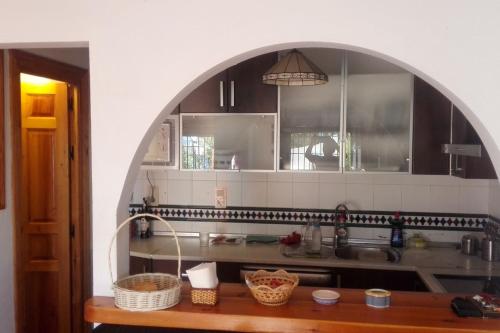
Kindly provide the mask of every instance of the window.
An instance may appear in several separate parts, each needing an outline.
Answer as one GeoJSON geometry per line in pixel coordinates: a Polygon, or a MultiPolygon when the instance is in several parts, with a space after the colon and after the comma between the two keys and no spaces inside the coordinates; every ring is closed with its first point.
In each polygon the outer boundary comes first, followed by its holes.
{"type": "Polygon", "coordinates": [[[182,166],[186,169],[209,169],[213,168],[214,139],[214,137],[184,136],[182,138],[182,151],[183,161],[182,166]]]}

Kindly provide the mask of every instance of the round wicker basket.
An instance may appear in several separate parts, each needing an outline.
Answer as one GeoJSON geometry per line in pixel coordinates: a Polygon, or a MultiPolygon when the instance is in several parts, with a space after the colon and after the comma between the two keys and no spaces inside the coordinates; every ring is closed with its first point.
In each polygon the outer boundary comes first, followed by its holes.
{"type": "Polygon", "coordinates": [[[300,281],[297,275],[288,273],[284,270],[278,270],[274,272],[270,272],[263,270],[259,270],[253,273],[247,273],[245,277],[247,285],[250,289],[253,296],[259,303],[270,306],[278,306],[287,303],[292,294],[293,291],[300,281]]]}
{"type": "Polygon", "coordinates": [[[131,311],[151,311],[165,309],[173,306],[179,303],[182,282],[180,277],[181,261],[181,255],[179,243],[175,231],[167,221],[155,215],[144,213],[135,215],[122,222],[115,232],[110,243],[108,254],[108,262],[110,275],[115,298],[115,305],[120,308],[131,311]],[[178,255],[178,263],[177,276],[161,273],[147,273],[134,275],[126,277],[114,282],[111,261],[112,246],[119,231],[131,221],[143,217],[147,217],[156,219],[167,225],[167,226],[173,233],[176,243],[178,255]]]}

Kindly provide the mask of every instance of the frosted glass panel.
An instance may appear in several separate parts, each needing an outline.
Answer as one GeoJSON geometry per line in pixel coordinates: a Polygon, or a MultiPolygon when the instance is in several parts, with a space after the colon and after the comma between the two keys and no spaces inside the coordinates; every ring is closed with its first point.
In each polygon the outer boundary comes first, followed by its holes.
{"type": "Polygon", "coordinates": [[[181,151],[182,169],[212,169],[235,170],[245,169],[250,170],[274,170],[274,139],[275,115],[253,115],[231,114],[222,114],[218,115],[181,115],[182,124],[181,151]]]}
{"type": "Polygon", "coordinates": [[[340,171],[340,166],[339,160],[341,156],[340,145],[341,76],[341,68],[343,52],[338,50],[316,49],[303,49],[302,52],[328,75],[330,81],[324,85],[301,87],[280,87],[280,170],[317,170],[340,171]]]}
{"type": "Polygon", "coordinates": [[[370,171],[393,172],[408,172],[409,160],[410,117],[412,96],[412,75],[408,73],[371,73],[369,74],[354,74],[348,75],[347,82],[345,171],[370,171]]]}

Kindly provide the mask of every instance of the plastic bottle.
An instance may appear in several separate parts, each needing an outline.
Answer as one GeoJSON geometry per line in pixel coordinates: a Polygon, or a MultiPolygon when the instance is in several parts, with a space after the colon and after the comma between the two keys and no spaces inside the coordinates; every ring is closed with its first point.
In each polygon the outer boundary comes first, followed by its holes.
{"type": "Polygon", "coordinates": [[[312,235],[311,252],[316,253],[320,253],[321,250],[322,236],[320,224],[319,222],[315,222],[313,226],[312,235]]]}
{"type": "Polygon", "coordinates": [[[391,230],[391,247],[400,248],[404,247],[403,234],[403,224],[401,220],[400,219],[400,213],[396,212],[392,221],[391,222],[392,227],[391,230]]]}

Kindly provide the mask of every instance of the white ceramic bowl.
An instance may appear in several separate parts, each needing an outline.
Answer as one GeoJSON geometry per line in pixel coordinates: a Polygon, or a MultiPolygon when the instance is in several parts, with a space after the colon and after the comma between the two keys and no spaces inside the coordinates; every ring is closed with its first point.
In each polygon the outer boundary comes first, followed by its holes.
{"type": "Polygon", "coordinates": [[[316,290],[312,292],[312,296],[315,301],[320,304],[327,305],[329,305],[337,303],[340,297],[340,293],[330,290],[316,290]]]}

